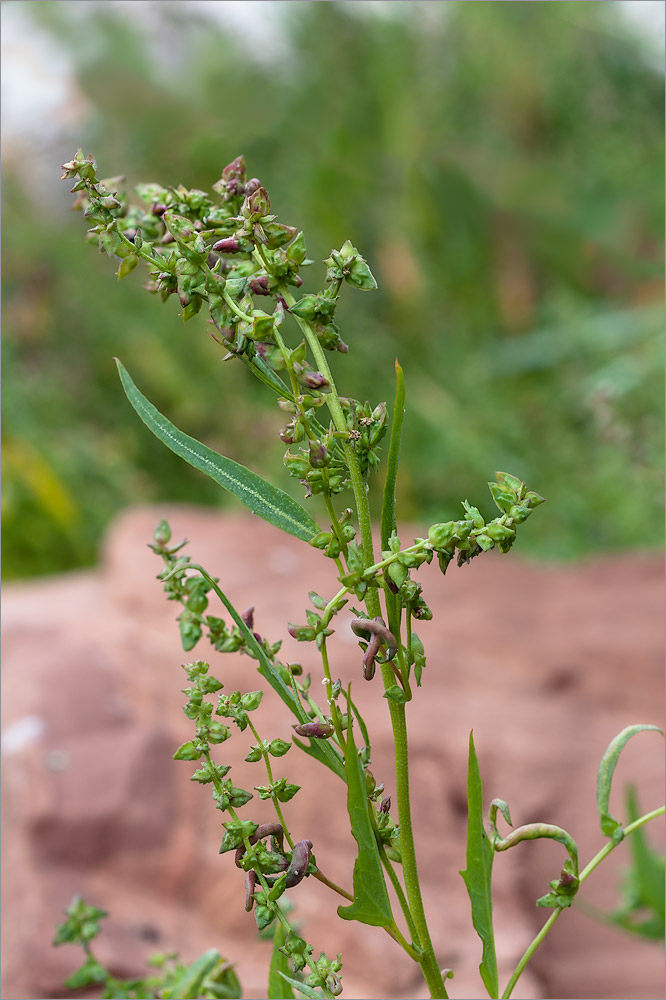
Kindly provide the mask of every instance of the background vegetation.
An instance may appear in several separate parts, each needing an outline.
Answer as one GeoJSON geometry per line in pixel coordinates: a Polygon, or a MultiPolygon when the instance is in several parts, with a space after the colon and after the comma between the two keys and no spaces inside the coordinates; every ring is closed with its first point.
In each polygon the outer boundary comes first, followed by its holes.
{"type": "MultiPolygon", "coordinates": [[[[495,469],[510,469],[549,500],[535,529],[525,531],[520,548],[551,559],[620,548],[662,545],[663,81],[620,19],[617,3],[390,3],[381,14],[367,4],[305,2],[283,4],[283,42],[269,45],[264,30],[248,28],[249,49],[187,4],[156,4],[157,29],[146,32],[115,7],[88,4],[84,29],[73,30],[77,2],[26,4],[36,24],[66,47],[89,112],[82,124],[62,132],[54,161],[38,177],[51,177],[79,145],[95,153],[103,177],[125,172],[129,187],[143,179],[209,189],[225,164],[241,151],[267,187],[280,218],[305,230],[310,256],[319,262],[349,236],[368,258],[381,288],[375,295],[345,295],[337,318],[351,355],[337,358],[338,384],[351,395],[392,400],[394,356],[405,366],[408,400],[399,514],[402,519],[449,519],[463,496],[491,515],[485,483],[495,469]]],[[[240,367],[223,364],[201,316],[183,327],[174,300],[164,306],[142,289],[138,271],[118,288],[112,263],[86,246],[81,216],[68,214],[69,186],[37,181],[27,157],[4,169],[4,238],[4,573],[17,578],[94,562],[101,534],[115,510],[138,501],[177,500],[219,505],[224,501],[214,486],[166,452],[141,426],[124,400],[111,357],[120,355],[143,390],[179,427],[278,482],[281,450],[264,444],[282,423],[269,398],[261,421],[249,420],[248,398],[263,394],[240,367]]],[[[313,291],[323,275],[318,262],[311,270],[313,291]]]]}

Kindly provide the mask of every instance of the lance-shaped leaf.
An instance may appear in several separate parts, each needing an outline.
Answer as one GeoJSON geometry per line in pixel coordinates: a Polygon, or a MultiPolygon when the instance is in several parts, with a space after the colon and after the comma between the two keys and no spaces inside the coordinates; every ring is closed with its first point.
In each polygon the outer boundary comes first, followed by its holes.
{"type": "Polygon", "coordinates": [[[280,529],[306,542],[321,530],[308,512],[296,501],[283,491],[269,483],[247,468],[219,454],[178,429],[146,399],[136,386],[121,362],[116,360],[121,380],[128,399],[140,418],[159,440],[180,457],[234,495],[253,512],[280,529]]]}
{"type": "Polygon", "coordinates": [[[337,912],[340,917],[382,927],[392,926],[394,922],[376,841],[369,815],[365,776],[353,737],[353,717],[351,709],[351,700],[348,696],[348,723],[346,749],[346,769],[348,789],[348,811],[353,835],[357,842],[358,852],[353,871],[353,886],[354,902],[348,906],[339,906],[337,912]]]}
{"type": "MultiPolygon", "coordinates": [[[[293,978],[280,971],[279,975],[290,987],[292,986],[300,993],[311,1000],[321,1000],[322,996],[321,992],[313,987],[308,985],[293,978]]],[[[273,995],[277,997],[283,997],[294,996],[290,989],[289,993],[286,992],[273,995]]]]}
{"type": "Polygon", "coordinates": [[[210,949],[186,968],[173,984],[163,991],[163,997],[175,1000],[188,1000],[188,998],[197,998],[200,994],[202,985],[207,976],[212,972],[219,963],[220,955],[216,949],[210,949]]]}
{"type": "MultiPolygon", "coordinates": [[[[273,665],[262,646],[237,610],[216,582],[201,565],[190,563],[187,568],[198,570],[209,584],[232,617],[258,662],[257,670],[267,681],[300,723],[306,723],[311,721],[304,708],[273,665]]],[[[326,741],[312,739],[309,746],[295,740],[298,746],[330,769],[345,781],[346,777],[342,756],[326,741]]]]}
{"type": "MultiPolygon", "coordinates": [[[[645,834],[644,828],[636,828],[628,841],[633,863],[624,873],[620,904],[616,909],[605,916],[606,920],[647,939],[663,941],[665,928],[665,888],[664,884],[665,862],[664,855],[652,848],[645,834]]],[[[640,818],[641,812],[639,808],[635,788],[631,785],[626,788],[626,804],[628,820],[631,824],[640,818]]]]}
{"type": "Polygon", "coordinates": [[[467,867],[460,872],[466,886],[471,903],[473,925],[483,944],[482,958],[479,968],[482,979],[491,998],[498,998],[499,988],[492,913],[491,881],[493,858],[493,852],[484,826],[482,781],[472,733],[469,735],[469,757],[467,791],[468,803],[468,832],[466,857],[467,867]]]}
{"type": "Polygon", "coordinates": [[[602,834],[617,842],[623,839],[623,826],[609,811],[609,803],[613,776],[621,753],[630,738],[640,732],[650,730],[659,732],[664,735],[663,731],[655,725],[643,724],[635,724],[627,727],[612,740],[602,758],[597,776],[597,803],[602,834]]]}
{"type": "Polygon", "coordinates": [[[285,929],[279,921],[276,925],[273,937],[273,948],[269,971],[269,978],[267,996],[269,1000],[294,1000],[294,994],[291,988],[289,974],[290,970],[287,956],[280,950],[284,945],[287,938],[285,929]]]}
{"type": "MultiPolygon", "coordinates": [[[[381,542],[382,550],[389,550],[389,540],[396,528],[395,496],[405,403],[404,372],[396,358],[395,364],[396,376],[396,390],[386,475],[384,487],[381,517],[381,542]]],[[[397,596],[388,584],[385,588],[385,598],[389,622],[394,623],[400,620],[400,607],[397,596]]],[[[389,572],[385,569],[385,580],[389,572]]]]}

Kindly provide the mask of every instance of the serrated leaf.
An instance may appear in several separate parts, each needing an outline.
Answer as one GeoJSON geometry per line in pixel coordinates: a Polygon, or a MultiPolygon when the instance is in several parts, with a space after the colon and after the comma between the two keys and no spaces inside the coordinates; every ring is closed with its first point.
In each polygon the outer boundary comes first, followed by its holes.
{"type": "Polygon", "coordinates": [[[597,806],[600,819],[601,834],[617,841],[622,840],[623,832],[622,824],[609,812],[609,804],[613,775],[623,748],[631,737],[642,731],[656,731],[665,734],[658,726],[646,724],[629,725],[611,741],[601,760],[597,780],[597,806]]]}
{"type": "Polygon", "coordinates": [[[159,440],[180,457],[234,495],[253,512],[280,529],[306,542],[321,530],[307,511],[283,491],[269,483],[247,468],[219,454],[178,429],[143,396],[120,361],[116,360],[123,387],[131,404],[141,419],[159,440]]]}
{"type": "Polygon", "coordinates": [[[279,950],[286,943],[286,933],[282,924],[277,923],[273,938],[273,950],[269,970],[269,978],[267,996],[269,1000],[294,1000],[294,994],[289,983],[288,974],[290,970],[287,956],[279,950]]]}
{"type": "Polygon", "coordinates": [[[358,845],[358,852],[353,871],[353,886],[354,902],[347,906],[339,906],[337,912],[340,917],[382,927],[392,926],[394,922],[374,833],[369,816],[365,777],[354,740],[352,711],[348,708],[349,717],[345,757],[348,791],[348,813],[350,818],[352,833],[358,845]]]}
{"type": "Polygon", "coordinates": [[[484,825],[482,784],[472,731],[469,740],[469,757],[467,791],[468,803],[468,831],[466,861],[468,867],[460,872],[465,883],[471,904],[473,925],[483,944],[482,959],[479,968],[482,979],[491,998],[498,998],[499,987],[493,928],[491,884],[493,853],[484,825]]]}

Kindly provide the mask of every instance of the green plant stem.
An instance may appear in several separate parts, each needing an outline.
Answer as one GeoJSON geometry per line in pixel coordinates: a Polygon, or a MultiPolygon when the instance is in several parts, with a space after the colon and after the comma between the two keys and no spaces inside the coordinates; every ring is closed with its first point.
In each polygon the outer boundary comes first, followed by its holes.
{"type": "MultiPolygon", "coordinates": [[[[366,485],[353,449],[348,440],[348,427],[325,353],[309,324],[300,317],[294,317],[302,331],[309,346],[318,368],[330,384],[330,391],[325,398],[336,430],[342,434],[341,444],[349,473],[356,504],[363,553],[364,563],[369,566],[374,563],[372,532],[366,485]]],[[[380,614],[379,598],[376,593],[369,592],[367,603],[372,616],[380,614]]],[[[281,286],[281,294],[288,306],[294,305],[295,300],[293,294],[286,286],[281,286]]]]}
{"type": "MultiPolygon", "coordinates": [[[[409,786],[408,742],[404,706],[388,700],[395,745],[396,789],[406,896],[423,953],[419,962],[432,998],[449,998],[438,966],[426,920],[421,894],[412,828],[409,786]]],[[[348,441],[343,438],[342,443],[354,494],[365,567],[374,567],[374,553],[371,522],[366,486],[354,452],[348,441]]],[[[332,386],[326,400],[336,429],[347,434],[347,425],[324,351],[309,325],[299,317],[295,317],[305,336],[319,369],[332,386]]],[[[370,617],[381,616],[381,609],[378,591],[370,587],[365,598],[370,617]]],[[[381,670],[385,689],[389,688],[395,679],[390,665],[382,664],[381,670]]],[[[295,301],[290,291],[283,287],[282,294],[289,306],[295,301]]]]}
{"type": "MultiPolygon", "coordinates": [[[[346,544],[341,532],[340,526],[333,506],[330,492],[326,488],[323,493],[324,500],[326,505],[327,511],[331,520],[331,526],[332,530],[335,535],[342,552],[346,552],[346,544]]],[[[323,470],[326,474],[324,478],[325,485],[328,485],[328,479],[327,470],[323,470]]],[[[342,567],[340,563],[341,572],[342,567]]]]}
{"type": "MultiPolygon", "coordinates": [[[[293,929],[278,905],[276,908],[276,916],[287,932],[291,933],[293,929]]],[[[269,885],[261,872],[255,872],[263,890],[267,893],[270,889],[269,885]]],[[[316,964],[309,954],[305,958],[310,969],[315,975],[319,974],[316,964]]],[[[239,817],[233,806],[229,805],[227,811],[233,820],[238,821],[239,817]]],[[[327,1000],[333,1000],[333,994],[324,986],[321,987],[327,1000]]],[[[222,786],[219,779],[213,779],[214,785],[219,794],[222,790],[222,786]]],[[[246,851],[250,851],[251,845],[248,837],[244,836],[243,841],[246,851]]],[[[206,751],[203,755],[206,760],[210,763],[210,752],[206,751]]]]}
{"type": "MultiPolygon", "coordinates": [[[[519,961],[502,995],[502,1000],[509,1000],[513,990],[520,976],[532,957],[563,911],[562,907],[553,911],[553,912],[532,941],[519,961]]],[[[622,841],[615,841],[609,840],[600,850],[582,871],[580,875],[580,883],[582,884],[604,859],[616,849],[622,841]]],[[[665,814],[665,807],[661,806],[654,810],[645,814],[624,828],[624,839],[651,820],[665,814]]]]}
{"type": "Polygon", "coordinates": [[[404,936],[397,927],[394,925],[385,928],[390,937],[398,943],[415,962],[419,962],[421,953],[414,948],[405,938],[404,936]]]}
{"type": "MultiPolygon", "coordinates": [[[[273,779],[272,768],[268,751],[264,748],[258,733],[248,713],[248,724],[260,748],[266,769],[269,785],[273,786],[273,779]]],[[[271,797],[278,818],[290,847],[293,851],[294,846],[294,842],[283,815],[279,801],[276,794],[272,792],[271,797]]]]}
{"type": "Polygon", "coordinates": [[[321,636],[320,652],[326,683],[327,701],[330,707],[331,713],[331,717],[335,730],[338,742],[343,749],[347,746],[343,736],[341,712],[332,694],[333,683],[328,660],[328,656],[325,636],[321,636]]]}
{"type": "MultiPolygon", "coordinates": [[[[417,946],[419,939],[414,922],[403,888],[390,860],[386,854],[383,843],[379,842],[378,847],[381,860],[396,893],[402,911],[413,939],[417,946]]],[[[418,956],[415,960],[419,961],[418,956]]]]}
{"type": "Polygon", "coordinates": [[[348,900],[353,902],[354,898],[353,895],[348,892],[326,877],[318,867],[317,870],[311,874],[313,877],[330,888],[337,893],[348,900]]]}
{"type": "MultiPolygon", "coordinates": [[[[425,915],[420,887],[412,827],[409,786],[408,745],[406,723],[405,706],[389,700],[389,704],[395,744],[396,784],[398,815],[400,830],[400,842],[406,895],[414,922],[419,944],[423,952],[420,962],[424,977],[433,998],[447,998],[448,994],[435,955],[425,915]]],[[[383,664],[382,673],[386,671],[391,679],[392,672],[383,664]]]]}

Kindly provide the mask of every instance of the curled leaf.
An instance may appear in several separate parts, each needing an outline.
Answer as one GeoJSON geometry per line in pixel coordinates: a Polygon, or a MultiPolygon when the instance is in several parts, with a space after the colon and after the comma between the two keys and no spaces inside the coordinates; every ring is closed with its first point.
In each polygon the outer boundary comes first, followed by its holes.
{"type": "Polygon", "coordinates": [[[621,753],[630,738],[640,732],[650,730],[660,732],[663,737],[664,733],[658,726],[647,724],[638,724],[628,726],[611,741],[602,758],[597,776],[597,804],[602,834],[618,843],[624,836],[622,825],[609,811],[609,802],[613,776],[621,753]]]}

